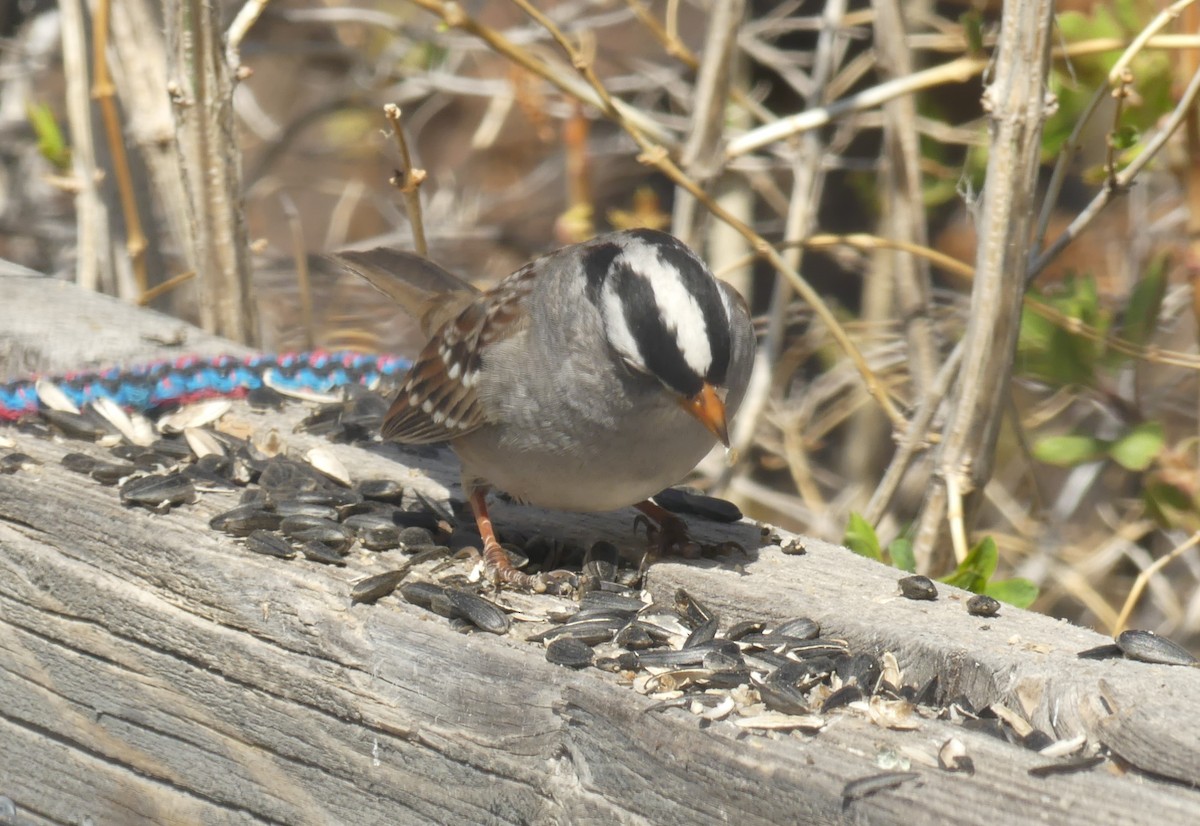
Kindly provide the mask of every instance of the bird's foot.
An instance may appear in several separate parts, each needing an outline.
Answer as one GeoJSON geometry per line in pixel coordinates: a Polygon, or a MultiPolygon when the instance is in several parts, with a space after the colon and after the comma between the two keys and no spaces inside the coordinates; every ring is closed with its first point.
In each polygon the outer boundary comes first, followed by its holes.
{"type": "Polygon", "coordinates": [[[704,547],[690,537],[686,521],[648,500],[634,506],[641,512],[634,520],[634,528],[644,527],[649,541],[656,546],[658,554],[663,556],[672,555],[694,560],[702,555],[704,547]]]}

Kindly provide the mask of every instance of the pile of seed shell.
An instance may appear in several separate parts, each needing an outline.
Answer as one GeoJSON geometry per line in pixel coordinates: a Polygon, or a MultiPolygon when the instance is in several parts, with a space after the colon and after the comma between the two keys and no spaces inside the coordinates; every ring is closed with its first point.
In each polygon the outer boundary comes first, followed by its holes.
{"type": "MultiPolygon", "coordinates": [[[[45,409],[41,419],[21,423],[24,432],[50,437],[51,431],[108,447],[111,459],[73,450],[60,460],[67,469],[90,476],[102,485],[117,487],[121,503],[161,513],[196,502],[201,492],[242,492],[239,506],[211,518],[210,527],[241,539],[249,551],[282,558],[301,557],[324,564],[343,566],[354,544],[368,551],[444,552],[454,516],[391,479],[367,479],[353,484],[329,451],[317,447],[301,460],[281,454],[268,455],[249,441],[211,428],[232,406],[228,400],[215,400],[179,408],[154,421],[104,405],[87,405],[81,410],[45,409]]],[[[371,439],[387,404],[380,396],[355,387],[344,402],[323,406],[302,425],[322,429],[339,438],[371,439]]],[[[259,406],[275,404],[259,395],[259,406]]]]}

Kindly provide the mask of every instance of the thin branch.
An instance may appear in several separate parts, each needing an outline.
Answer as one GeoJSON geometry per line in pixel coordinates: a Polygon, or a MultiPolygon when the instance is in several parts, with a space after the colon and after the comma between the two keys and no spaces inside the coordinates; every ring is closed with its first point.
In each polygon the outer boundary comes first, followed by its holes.
{"type": "Polygon", "coordinates": [[[65,101],[72,148],[71,159],[77,188],[74,197],[76,216],[78,260],[76,274],[76,284],[93,291],[105,287],[117,293],[116,276],[113,270],[112,239],[109,230],[110,214],[99,192],[100,173],[96,161],[96,137],[90,95],[87,87],[88,71],[85,16],[83,0],[63,0],[59,4],[62,20],[61,37],[64,68],[65,101]]]}
{"type": "MultiPolygon", "coordinates": [[[[726,159],[732,159],[809,130],[819,128],[846,114],[875,108],[896,97],[947,84],[962,83],[981,73],[991,64],[992,57],[964,57],[880,84],[826,106],[809,109],[757,128],[731,141],[726,150],[726,159]]],[[[1053,57],[1057,59],[1076,57],[1111,51],[1125,45],[1120,39],[1112,38],[1084,42],[1055,50],[1053,57]]],[[[1149,39],[1143,44],[1147,48],[1180,49],[1200,49],[1200,38],[1193,35],[1160,35],[1149,39]]]]}
{"type": "Polygon", "coordinates": [[[304,350],[313,348],[316,335],[314,326],[313,299],[307,252],[305,245],[303,228],[299,212],[294,201],[286,191],[281,191],[278,196],[289,230],[299,298],[302,332],[301,345],[304,350]]]}
{"type": "MultiPolygon", "coordinates": [[[[699,69],[695,87],[691,130],[681,151],[680,165],[684,172],[700,183],[707,183],[720,172],[721,143],[727,118],[726,105],[731,85],[731,65],[735,57],[736,35],[745,7],[744,0],[718,0],[710,17],[704,52],[705,58],[699,69]]],[[[689,245],[696,246],[697,234],[700,228],[696,208],[698,201],[681,191],[675,199],[672,227],[676,235],[689,245]]]]}
{"type": "Polygon", "coordinates": [[[410,0],[415,4],[440,17],[447,26],[465,31],[484,41],[495,51],[551,83],[567,95],[606,111],[609,104],[615,106],[624,122],[628,122],[657,142],[673,147],[677,139],[668,130],[639,110],[621,101],[605,103],[597,92],[579,79],[544,63],[497,31],[480,23],[473,18],[456,3],[442,0],[410,0]]]}
{"type": "Polygon", "coordinates": [[[913,551],[920,571],[941,569],[938,539],[949,510],[956,549],[960,553],[965,542],[961,519],[961,498],[982,489],[991,475],[1003,406],[1002,400],[1011,376],[1019,326],[1024,286],[1020,268],[1027,260],[1042,127],[1050,111],[1044,92],[1049,69],[1053,21],[1052,0],[1012,0],[1005,6],[992,83],[984,90],[983,103],[993,118],[979,235],[976,270],[971,296],[970,321],[965,330],[963,362],[935,465],[943,483],[932,485],[919,519],[913,551]]]}
{"type": "Polygon", "coordinates": [[[404,167],[390,181],[404,196],[408,215],[411,225],[415,251],[423,257],[428,257],[428,248],[425,236],[419,191],[420,186],[427,176],[425,169],[414,168],[401,122],[401,109],[395,104],[389,103],[384,106],[384,113],[392,127],[394,138],[404,167]]]}
{"type": "Polygon", "coordinates": [[[1170,552],[1157,560],[1139,573],[1115,622],[1112,632],[1115,637],[1124,630],[1129,619],[1140,598],[1151,578],[1160,570],[1172,561],[1200,543],[1200,531],[1197,531],[1187,540],[1176,547],[1170,552]]]}
{"type": "Polygon", "coordinates": [[[240,51],[241,42],[263,12],[269,0],[246,0],[227,30],[226,39],[226,61],[231,70],[240,75],[243,70],[241,62],[240,51]]]}
{"type": "Polygon", "coordinates": [[[1115,177],[1111,185],[1102,189],[1050,246],[1036,258],[1027,270],[1026,280],[1031,281],[1070,243],[1091,223],[1101,210],[1125,190],[1136,176],[1157,154],[1166,144],[1175,131],[1184,123],[1200,91],[1200,71],[1196,71],[1171,115],[1152,140],[1148,142],[1128,166],[1115,177]]]}
{"type": "Polygon", "coordinates": [[[928,392],[922,399],[907,428],[900,437],[897,449],[863,512],[864,517],[871,525],[877,525],[886,511],[917,451],[932,443],[929,427],[957,375],[964,351],[961,340],[942,365],[928,392]]]}
{"type": "Polygon", "coordinates": [[[112,159],[114,175],[126,224],[126,246],[140,295],[148,289],[145,255],[148,243],[142,227],[120,119],[115,100],[115,90],[108,67],[107,56],[110,7],[110,0],[98,0],[93,23],[93,44],[94,78],[92,96],[99,104],[112,159]]]}
{"type": "Polygon", "coordinates": [[[1109,77],[1109,85],[1114,86],[1121,82],[1134,58],[1138,52],[1142,51],[1156,34],[1176,19],[1185,8],[1196,0],[1178,0],[1170,6],[1162,11],[1136,36],[1110,70],[1109,77]]]}
{"type": "Polygon", "coordinates": [[[730,141],[726,149],[726,159],[730,160],[807,131],[821,127],[844,115],[878,107],[894,98],[939,85],[965,82],[983,71],[990,62],[990,58],[964,57],[953,61],[886,82],[825,106],[812,108],[759,127],[730,141]]]}

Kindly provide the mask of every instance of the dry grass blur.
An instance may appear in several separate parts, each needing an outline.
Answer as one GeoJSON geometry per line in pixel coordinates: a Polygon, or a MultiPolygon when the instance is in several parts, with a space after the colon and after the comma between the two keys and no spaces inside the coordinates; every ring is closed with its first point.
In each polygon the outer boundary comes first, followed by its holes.
{"type": "MultiPolygon", "coordinates": [[[[732,472],[706,463],[698,476],[759,518],[839,541],[853,512],[866,512],[884,543],[911,532],[937,476],[933,457],[954,391],[934,381],[967,326],[989,119],[980,102],[999,29],[999,9],[968,3],[611,1],[538,2],[624,110],[614,118],[547,29],[514,3],[270,0],[240,42],[241,79],[232,98],[259,344],[266,349],[334,347],[405,351],[414,333],[365,286],[327,268],[316,254],[348,245],[413,244],[403,199],[389,180],[400,164],[381,109],[398,103],[416,164],[429,174],[419,191],[432,258],[483,281],[500,277],[542,250],[617,226],[656,223],[685,237],[750,298],[767,338],[767,377],[744,426],[748,447],[732,472]],[[873,497],[896,457],[896,436],[841,349],[743,236],[712,216],[714,207],[748,226],[823,296],[877,381],[908,420],[930,399],[929,424],[889,495],[873,497]],[[712,199],[696,203],[634,139],[639,131],[712,199]],[[766,124],[803,113],[816,124],[756,144],[766,124]],[[312,324],[305,324],[297,272],[303,259],[310,283],[312,324]],[[478,37],[483,30],[502,36],[512,55],[478,37]],[[724,43],[733,59],[724,72],[714,52],[724,43]],[[722,32],[722,13],[741,21],[722,32]]],[[[1193,106],[1185,124],[1113,203],[1040,271],[1037,290],[1051,297],[1058,333],[1022,340],[1004,404],[991,479],[968,503],[968,539],[995,538],[1003,576],[1023,576],[1041,588],[1037,609],[1111,630],[1138,575],[1200,528],[1195,278],[1200,271],[1200,118],[1193,106]],[[1079,433],[1109,445],[1148,423],[1162,435],[1142,467],[1096,451],[1064,465],[1045,462],[1044,438],[1079,433]],[[1144,305],[1151,273],[1161,300],[1144,305]]],[[[0,257],[69,278],[87,258],[99,287],[136,299],[117,189],[101,129],[78,130],[71,89],[89,88],[88,62],[68,59],[79,2],[31,2],[0,13],[0,257]],[[98,263],[82,253],[80,158],[86,151],[101,174],[86,229],[106,241],[98,263]],[[73,158],[56,168],[28,107],[41,105],[53,116],[73,158]]],[[[1135,56],[1123,99],[1109,95],[1103,74],[1160,8],[1154,2],[1127,0],[1061,8],[1051,84],[1059,108],[1047,121],[1037,207],[1052,196],[1046,241],[1057,239],[1168,121],[1200,65],[1198,5],[1186,2],[1135,56]],[[1098,88],[1099,106],[1072,144],[1067,137],[1098,88]],[[1050,170],[1066,145],[1065,184],[1055,193],[1050,170]]],[[[112,73],[132,160],[131,182],[146,235],[150,285],[163,283],[192,266],[176,202],[153,171],[171,142],[169,76],[139,97],[137,58],[170,48],[148,43],[132,18],[158,19],[152,0],[123,0],[112,5],[112,73]]],[[[1130,621],[1200,647],[1200,552],[1191,548],[1153,576],[1130,621]]],[[[155,300],[153,305],[197,320],[195,278],[155,300]]],[[[222,29],[249,6],[220,2],[222,29]]]]}

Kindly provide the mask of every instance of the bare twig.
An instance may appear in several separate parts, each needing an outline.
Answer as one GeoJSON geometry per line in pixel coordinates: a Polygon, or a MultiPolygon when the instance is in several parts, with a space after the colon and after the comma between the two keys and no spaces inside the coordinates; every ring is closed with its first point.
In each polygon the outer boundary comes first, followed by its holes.
{"type": "MultiPolygon", "coordinates": [[[[733,433],[732,444],[734,450],[743,453],[752,442],[775,384],[774,377],[784,338],[784,314],[794,292],[790,279],[776,279],[769,308],[767,332],[757,352],[753,371],[733,433]]],[[[804,135],[792,165],[793,179],[784,229],[784,245],[798,241],[811,231],[822,175],[823,144],[817,134],[804,135]]],[[[846,6],[842,0],[830,0],[823,9],[823,24],[814,57],[811,103],[819,101],[833,72],[833,39],[846,6]]],[[[799,272],[803,247],[793,244],[779,258],[792,271],[799,272]]],[[[726,468],[719,478],[715,490],[719,492],[727,486],[735,468],[726,468]]],[[[793,475],[797,476],[803,468],[791,467],[793,475]]],[[[814,501],[812,487],[805,501],[814,501]]],[[[800,483],[797,487],[804,493],[806,484],[800,483]]],[[[836,337],[837,332],[831,327],[830,332],[836,337]]],[[[793,449],[792,456],[801,455],[793,449]]]]}
{"type": "MultiPolygon", "coordinates": [[[[912,98],[898,98],[885,105],[885,151],[891,159],[891,174],[897,178],[894,190],[886,196],[885,219],[888,223],[888,236],[920,246],[926,245],[926,227],[921,188],[920,151],[915,123],[916,107],[912,98]]],[[[900,254],[888,257],[897,290],[897,313],[905,323],[914,392],[917,397],[926,392],[934,378],[938,354],[929,317],[931,298],[930,274],[922,259],[900,254]]],[[[874,0],[877,35],[875,45],[881,69],[888,77],[902,77],[911,73],[912,57],[903,45],[904,18],[897,0],[874,0]]]]}
{"type": "Polygon", "coordinates": [[[148,242],[143,231],[121,125],[115,99],[115,90],[108,67],[107,56],[109,28],[110,0],[97,0],[93,25],[93,97],[99,105],[112,158],[114,178],[118,189],[126,226],[126,246],[139,293],[143,293],[149,288],[144,257],[148,242]]]}
{"type": "Polygon", "coordinates": [[[815,107],[756,128],[730,141],[726,149],[726,159],[730,160],[801,133],[823,126],[846,114],[875,108],[897,97],[943,84],[964,82],[983,71],[989,63],[989,58],[964,57],[956,60],[883,83],[824,106],[815,107]]]}
{"type": "Polygon", "coordinates": [[[159,297],[168,293],[194,278],[197,273],[193,270],[188,270],[172,277],[153,286],[140,296],[137,303],[141,306],[147,306],[159,297]]]}
{"type": "MultiPolygon", "coordinates": [[[[702,186],[720,172],[720,146],[726,119],[726,103],[730,90],[731,64],[735,56],[736,36],[745,8],[744,0],[718,0],[710,18],[704,53],[696,83],[691,130],[681,151],[680,164],[683,171],[702,186]]],[[[697,217],[697,201],[684,190],[676,195],[672,227],[675,234],[688,244],[695,246],[699,223],[697,217]]]]}
{"type": "Polygon", "coordinates": [[[962,514],[959,497],[981,489],[990,476],[1003,408],[1002,397],[1008,385],[1015,349],[1023,292],[1022,264],[1026,262],[1042,125],[1049,111],[1044,93],[1049,64],[1053,11],[1052,0],[1013,0],[1005,7],[992,84],[984,92],[985,108],[993,114],[992,134],[979,235],[980,239],[963,360],[952,409],[937,456],[937,468],[944,484],[932,486],[921,514],[914,547],[919,569],[927,571],[942,567],[934,552],[947,512],[962,514]]]}
{"type": "Polygon", "coordinates": [[[875,526],[882,518],[914,457],[919,450],[928,446],[932,441],[929,428],[951,385],[957,377],[964,350],[961,340],[942,365],[928,392],[922,399],[905,432],[901,435],[897,449],[863,512],[864,519],[875,526]]]}
{"type": "Polygon", "coordinates": [[[109,212],[99,192],[100,175],[96,161],[95,133],[90,99],[86,85],[88,74],[84,11],[82,0],[63,0],[59,5],[63,19],[61,33],[66,91],[66,103],[72,150],[71,157],[77,188],[75,196],[78,254],[76,282],[88,290],[96,290],[103,286],[117,293],[112,256],[112,241],[109,229],[109,212]]]}
{"type": "Polygon", "coordinates": [[[1112,92],[1112,96],[1116,103],[1113,109],[1113,123],[1112,128],[1106,138],[1106,160],[1105,164],[1106,186],[1110,188],[1116,187],[1118,141],[1120,130],[1120,119],[1125,107],[1125,103],[1130,94],[1130,87],[1133,81],[1133,73],[1127,69],[1119,78],[1116,88],[1112,92]]]}
{"type": "MultiPolygon", "coordinates": [[[[819,128],[847,114],[875,108],[896,97],[947,84],[962,83],[983,72],[990,65],[991,57],[961,57],[952,61],[877,85],[849,97],[763,125],[730,141],[726,151],[727,158],[732,159],[809,130],[819,128]]],[[[1127,45],[1122,40],[1111,38],[1084,42],[1055,50],[1053,55],[1056,59],[1082,56],[1110,51],[1127,45]]],[[[1160,35],[1149,39],[1144,44],[1145,48],[1192,49],[1200,47],[1200,38],[1192,35],[1160,35]]]]}
{"type": "Polygon", "coordinates": [[[279,192],[279,200],[287,222],[292,243],[292,252],[295,269],[301,314],[302,335],[300,340],[303,349],[311,349],[316,336],[314,326],[312,292],[307,253],[301,219],[294,201],[287,192],[279,192]]]}
{"type": "Polygon", "coordinates": [[[1122,55],[1114,64],[1109,73],[1109,86],[1115,86],[1122,82],[1131,63],[1138,52],[1142,51],[1156,34],[1176,19],[1185,8],[1196,0],[1178,0],[1170,6],[1162,11],[1143,29],[1138,33],[1122,55]]]}
{"type": "Polygon", "coordinates": [[[232,103],[234,80],[227,65],[218,27],[217,8],[200,0],[164,3],[171,81],[168,86],[175,108],[181,170],[189,200],[189,215],[192,225],[189,261],[198,274],[200,298],[198,303],[201,325],[207,330],[245,343],[255,336],[254,310],[249,298],[249,265],[246,229],[242,207],[241,154],[236,145],[232,103]]]}
{"type": "Polygon", "coordinates": [[[411,226],[415,252],[424,257],[428,257],[428,248],[424,231],[419,189],[427,175],[426,170],[413,167],[411,156],[401,122],[401,109],[395,104],[389,103],[384,106],[384,113],[392,128],[393,134],[401,159],[403,167],[391,180],[392,185],[398,188],[404,197],[411,226]]]}
{"type": "MultiPolygon", "coordinates": [[[[692,71],[699,71],[701,64],[699,58],[679,39],[670,35],[645,6],[638,0],[626,0],[630,8],[651,33],[662,45],[667,54],[677,58],[692,71]]],[[[734,83],[729,90],[730,99],[737,105],[750,113],[761,123],[771,122],[778,119],[773,113],[756,100],[748,95],[741,85],[734,83]]]]}
{"type": "Polygon", "coordinates": [[[1065,179],[1079,145],[1084,129],[1101,102],[1107,97],[1108,87],[1103,85],[1097,89],[1080,115],[1067,140],[1061,148],[1044,197],[1043,202],[1030,251],[1031,263],[1042,249],[1046,233],[1065,179]]]}
{"type": "Polygon", "coordinates": [[[441,18],[446,25],[463,30],[481,39],[497,52],[551,83],[568,95],[605,110],[611,105],[616,108],[623,120],[630,123],[655,141],[670,146],[675,145],[675,136],[640,110],[621,101],[605,103],[593,89],[573,75],[557,70],[532,55],[529,51],[518,46],[497,31],[478,22],[456,3],[439,0],[410,0],[416,4],[441,18]]]}
{"type": "Polygon", "coordinates": [[[1151,579],[1158,571],[1190,549],[1200,544],[1200,531],[1198,531],[1167,554],[1158,559],[1139,573],[1115,622],[1112,632],[1114,636],[1119,634],[1124,630],[1131,615],[1147,585],[1151,579]]]}
{"type": "Polygon", "coordinates": [[[231,70],[240,73],[242,69],[240,54],[240,46],[243,39],[264,11],[269,0],[246,0],[227,30],[226,41],[226,61],[231,70]]]}
{"type": "Polygon", "coordinates": [[[1166,144],[1173,133],[1183,124],[1200,92],[1200,71],[1197,71],[1192,77],[1178,103],[1167,120],[1159,129],[1155,137],[1146,144],[1128,166],[1115,176],[1111,185],[1103,188],[1076,217],[1057,239],[1033,261],[1026,274],[1027,280],[1032,280],[1072,241],[1089,225],[1104,207],[1117,197],[1166,144]]]}

